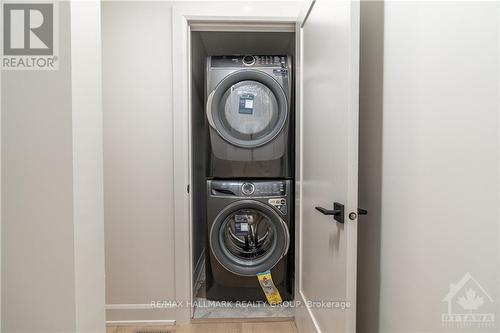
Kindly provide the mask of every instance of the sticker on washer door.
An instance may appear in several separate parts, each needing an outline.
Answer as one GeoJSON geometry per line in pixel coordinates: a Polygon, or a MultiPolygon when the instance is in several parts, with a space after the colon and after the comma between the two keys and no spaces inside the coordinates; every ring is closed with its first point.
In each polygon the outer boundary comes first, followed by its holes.
{"type": "Polygon", "coordinates": [[[235,235],[240,236],[244,236],[248,235],[249,231],[249,225],[252,221],[253,217],[252,215],[235,215],[235,235]]]}
{"type": "Polygon", "coordinates": [[[257,277],[268,302],[271,305],[276,305],[281,303],[282,299],[280,294],[272,279],[271,273],[268,269],[268,271],[262,272],[257,274],[257,277]]]}
{"type": "Polygon", "coordinates": [[[254,98],[256,97],[252,94],[247,94],[249,93],[240,95],[239,104],[239,113],[242,114],[253,114],[254,102],[254,98]]]}

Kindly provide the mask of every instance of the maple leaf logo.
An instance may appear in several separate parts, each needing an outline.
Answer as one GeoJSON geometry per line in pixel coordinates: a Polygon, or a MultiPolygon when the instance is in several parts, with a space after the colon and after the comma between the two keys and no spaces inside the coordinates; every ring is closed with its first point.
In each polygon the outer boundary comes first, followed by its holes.
{"type": "Polygon", "coordinates": [[[484,302],[484,301],[483,297],[477,295],[475,291],[471,289],[468,289],[465,295],[466,296],[462,296],[458,297],[457,302],[464,310],[477,310],[484,302]]]}

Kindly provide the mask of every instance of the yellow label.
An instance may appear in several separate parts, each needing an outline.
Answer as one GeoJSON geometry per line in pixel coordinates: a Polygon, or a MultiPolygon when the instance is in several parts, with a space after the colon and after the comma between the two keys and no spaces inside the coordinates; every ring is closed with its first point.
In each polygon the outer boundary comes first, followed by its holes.
{"type": "Polygon", "coordinates": [[[272,279],[271,272],[269,271],[264,271],[266,272],[258,273],[257,276],[259,282],[269,304],[274,305],[280,304],[282,301],[282,299],[279,292],[274,283],[272,279]]]}

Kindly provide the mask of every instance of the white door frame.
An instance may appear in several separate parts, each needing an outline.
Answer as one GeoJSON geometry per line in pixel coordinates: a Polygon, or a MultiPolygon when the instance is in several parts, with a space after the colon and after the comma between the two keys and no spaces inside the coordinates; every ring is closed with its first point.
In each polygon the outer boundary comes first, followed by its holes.
{"type": "Polygon", "coordinates": [[[302,236],[303,217],[302,212],[302,178],[303,165],[302,154],[302,127],[303,123],[302,119],[303,115],[302,110],[303,109],[302,98],[303,91],[301,81],[302,75],[302,29],[316,0],[305,0],[305,4],[296,21],[296,27],[295,31],[296,35],[295,56],[295,103],[296,115],[295,120],[296,132],[295,179],[295,269],[295,288],[294,293],[295,297],[295,301],[300,301],[303,305],[295,309],[295,321],[299,332],[320,332],[319,326],[311,310],[307,304],[307,300],[302,291],[302,271],[301,250],[303,241],[302,236]]]}
{"type": "Polygon", "coordinates": [[[191,24],[212,23],[234,24],[241,27],[241,23],[255,26],[258,31],[265,31],[263,27],[287,24],[295,25],[298,13],[294,8],[275,3],[256,2],[247,5],[236,2],[220,2],[194,5],[190,4],[174,3],[172,14],[173,86],[173,124],[172,131],[175,143],[173,155],[174,185],[174,228],[175,278],[176,302],[183,302],[181,306],[176,309],[176,322],[181,324],[190,322],[193,315],[193,307],[185,304],[193,301],[192,278],[192,216],[191,212],[192,202],[191,196],[187,191],[187,186],[191,183],[190,152],[190,118],[191,110],[190,99],[191,95],[190,40],[191,24]],[[261,13],[274,13],[274,17],[261,13]]]}

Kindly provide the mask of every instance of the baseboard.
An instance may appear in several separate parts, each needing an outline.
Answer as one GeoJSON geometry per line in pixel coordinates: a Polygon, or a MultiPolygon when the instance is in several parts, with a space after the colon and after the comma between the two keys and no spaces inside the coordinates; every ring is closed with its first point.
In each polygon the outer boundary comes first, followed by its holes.
{"type": "Polygon", "coordinates": [[[161,303],[159,307],[154,304],[106,304],[105,306],[105,310],[141,310],[145,309],[150,310],[148,309],[155,310],[159,310],[171,308],[175,308],[176,307],[174,303],[170,304],[166,303],[165,304],[161,303]]]}
{"type": "Polygon", "coordinates": [[[106,304],[105,307],[106,310],[130,310],[149,309],[153,309],[153,306],[150,304],[106,304]]]}
{"type": "Polygon", "coordinates": [[[237,323],[260,322],[294,322],[295,317],[252,317],[248,318],[194,318],[190,321],[193,323],[237,323]]]}
{"type": "Polygon", "coordinates": [[[176,322],[174,321],[176,320],[116,320],[114,321],[106,321],[106,326],[174,326],[176,322]]]}
{"type": "Polygon", "coordinates": [[[119,326],[134,325],[138,326],[159,325],[174,325],[176,321],[173,319],[177,319],[176,314],[177,309],[174,304],[160,304],[156,307],[155,304],[105,304],[106,318],[106,324],[109,326],[119,326]]]}

